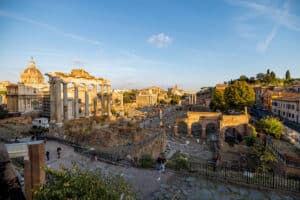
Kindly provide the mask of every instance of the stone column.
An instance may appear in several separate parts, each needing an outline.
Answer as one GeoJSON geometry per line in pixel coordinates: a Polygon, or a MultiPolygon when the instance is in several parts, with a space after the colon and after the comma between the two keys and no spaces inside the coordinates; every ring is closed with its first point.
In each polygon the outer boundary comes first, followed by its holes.
{"type": "Polygon", "coordinates": [[[94,117],[95,116],[97,115],[97,102],[98,98],[97,93],[98,90],[97,89],[98,86],[97,85],[93,85],[94,92],[93,90],[94,93],[93,104],[94,117]]]}
{"type": "Polygon", "coordinates": [[[55,83],[56,91],[56,121],[57,123],[61,123],[62,121],[62,108],[61,93],[61,81],[57,80],[55,83]]]}
{"type": "Polygon", "coordinates": [[[97,98],[96,96],[93,100],[94,114],[94,116],[97,116],[97,98]]]}
{"type": "Polygon", "coordinates": [[[187,124],[187,136],[191,137],[189,136],[191,136],[192,128],[191,124],[187,124]]]}
{"type": "Polygon", "coordinates": [[[108,95],[107,98],[107,113],[110,118],[111,114],[111,94],[109,93],[110,94],[106,94],[108,95]]]}
{"type": "Polygon", "coordinates": [[[85,95],[85,116],[89,116],[89,96],[88,91],[86,88],[85,95]]]}
{"type": "Polygon", "coordinates": [[[177,136],[178,136],[178,127],[177,123],[175,123],[174,128],[174,135],[177,136]]]}
{"type": "Polygon", "coordinates": [[[108,116],[111,116],[111,97],[112,99],[111,92],[111,86],[109,85],[107,85],[107,92],[108,96],[107,103],[107,110],[108,116]]]}
{"type": "Polygon", "coordinates": [[[75,119],[79,118],[79,111],[78,96],[78,86],[76,85],[74,85],[74,117],[75,119]]]}
{"type": "Polygon", "coordinates": [[[206,139],[206,125],[201,125],[202,129],[201,133],[201,137],[202,139],[206,139]]]}
{"type": "Polygon", "coordinates": [[[105,85],[103,84],[99,85],[101,86],[101,92],[100,90],[101,94],[101,115],[104,115],[105,104],[104,93],[104,89],[105,85]]]}
{"type": "Polygon", "coordinates": [[[68,92],[67,83],[64,82],[63,85],[63,113],[64,121],[67,121],[68,119],[68,92]]]}
{"type": "Polygon", "coordinates": [[[53,79],[51,77],[49,81],[50,85],[50,121],[56,121],[56,95],[55,96],[56,92],[55,83],[53,79]]]}

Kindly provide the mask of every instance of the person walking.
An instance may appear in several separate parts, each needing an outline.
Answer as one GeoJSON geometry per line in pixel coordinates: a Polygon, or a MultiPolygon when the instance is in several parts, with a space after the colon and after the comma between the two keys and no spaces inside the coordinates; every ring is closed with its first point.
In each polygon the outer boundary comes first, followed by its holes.
{"type": "Polygon", "coordinates": [[[50,159],[50,152],[48,151],[46,151],[46,156],[48,162],[50,159]]]}
{"type": "Polygon", "coordinates": [[[59,146],[57,149],[57,158],[60,159],[61,152],[61,148],[59,146]]]}

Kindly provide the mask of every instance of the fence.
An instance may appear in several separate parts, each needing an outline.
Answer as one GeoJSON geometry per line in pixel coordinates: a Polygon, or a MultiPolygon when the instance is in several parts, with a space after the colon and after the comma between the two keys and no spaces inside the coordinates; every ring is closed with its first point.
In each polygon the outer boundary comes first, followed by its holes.
{"type": "Polygon", "coordinates": [[[206,177],[225,182],[229,182],[237,184],[246,184],[258,187],[262,187],[281,190],[285,191],[289,191],[293,192],[300,193],[300,178],[291,178],[287,176],[279,175],[272,173],[259,173],[257,172],[253,173],[248,171],[230,168],[228,167],[218,167],[213,163],[202,163],[190,162],[189,165],[190,171],[206,177]]]}

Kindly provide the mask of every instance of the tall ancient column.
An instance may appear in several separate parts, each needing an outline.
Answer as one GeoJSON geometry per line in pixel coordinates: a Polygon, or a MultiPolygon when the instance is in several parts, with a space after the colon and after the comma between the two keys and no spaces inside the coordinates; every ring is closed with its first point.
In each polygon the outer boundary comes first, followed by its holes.
{"type": "Polygon", "coordinates": [[[108,94],[107,101],[107,110],[108,116],[111,116],[111,90],[110,85],[107,85],[107,96],[108,94]]]}
{"type": "Polygon", "coordinates": [[[105,85],[103,84],[99,85],[101,86],[101,92],[100,90],[101,94],[101,115],[104,115],[105,104],[104,93],[104,89],[105,85]]]}
{"type": "Polygon", "coordinates": [[[74,117],[75,119],[79,118],[79,111],[78,96],[78,86],[74,84],[74,117]]]}
{"type": "Polygon", "coordinates": [[[89,98],[88,89],[86,89],[85,92],[85,116],[89,116],[89,98]]]}
{"type": "Polygon", "coordinates": [[[56,121],[57,123],[61,123],[62,121],[62,109],[61,94],[61,82],[60,80],[56,80],[55,82],[56,92],[56,121]]]}
{"type": "Polygon", "coordinates": [[[94,92],[93,90],[94,93],[93,104],[94,117],[95,116],[97,115],[97,102],[98,98],[97,93],[97,85],[93,85],[94,92]]]}
{"type": "Polygon", "coordinates": [[[56,92],[55,83],[53,79],[54,78],[49,78],[50,88],[50,121],[56,121],[56,95],[55,96],[56,92]]]}
{"type": "Polygon", "coordinates": [[[64,121],[68,120],[68,92],[67,83],[64,82],[63,85],[63,113],[64,121]]]}

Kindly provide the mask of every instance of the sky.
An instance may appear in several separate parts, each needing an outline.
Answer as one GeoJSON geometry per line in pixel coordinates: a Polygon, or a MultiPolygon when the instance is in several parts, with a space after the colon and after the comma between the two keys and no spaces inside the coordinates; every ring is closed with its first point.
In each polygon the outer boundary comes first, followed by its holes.
{"type": "Polygon", "coordinates": [[[141,88],[154,85],[166,88],[171,87],[177,84],[181,88],[194,90],[237,78],[241,75],[254,76],[269,69],[275,72],[277,76],[284,77],[285,71],[290,69],[292,77],[300,77],[300,0],[294,0],[195,0],[127,0],[88,0],[45,0],[41,1],[13,0],[0,0],[0,80],[8,80],[15,82],[20,81],[20,75],[27,65],[32,56],[37,66],[43,74],[54,71],[69,72],[74,68],[82,68],[97,77],[102,77],[110,80],[113,88],[141,88]]]}

